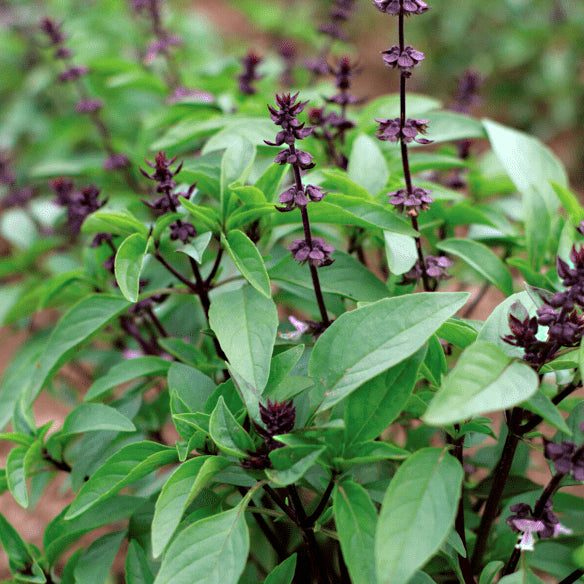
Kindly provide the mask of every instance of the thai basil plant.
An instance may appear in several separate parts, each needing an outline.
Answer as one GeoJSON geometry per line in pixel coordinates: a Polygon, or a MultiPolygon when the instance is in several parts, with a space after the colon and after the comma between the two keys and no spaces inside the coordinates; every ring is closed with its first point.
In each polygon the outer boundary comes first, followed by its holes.
{"type": "Polygon", "coordinates": [[[270,55],[247,46],[235,55],[203,21],[160,0],[47,3],[41,15],[32,1],[7,6],[1,60],[11,79],[2,81],[2,102],[0,310],[1,324],[26,332],[26,339],[6,369],[0,387],[0,437],[9,448],[0,481],[3,499],[35,513],[48,486],[58,478],[70,501],[38,535],[0,515],[0,538],[9,582],[80,584],[311,583],[404,584],[576,582],[584,573],[584,500],[584,401],[581,396],[584,361],[584,210],[569,187],[563,165],[542,142],[509,127],[467,114],[481,86],[478,75],[469,70],[461,79],[453,108],[409,90],[431,56],[407,43],[408,24],[431,9],[423,0],[330,1],[328,22],[316,23],[302,50],[288,40],[270,55]],[[346,22],[366,14],[383,20],[386,37],[377,40],[380,56],[400,91],[365,101],[354,96],[363,68],[352,51],[346,22]],[[66,418],[38,424],[38,399],[43,391],[69,408],[66,418]]]}

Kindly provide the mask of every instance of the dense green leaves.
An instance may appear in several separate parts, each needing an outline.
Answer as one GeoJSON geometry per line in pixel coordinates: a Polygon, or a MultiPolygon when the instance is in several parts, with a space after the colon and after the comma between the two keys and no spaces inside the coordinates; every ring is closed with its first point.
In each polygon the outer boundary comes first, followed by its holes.
{"type": "Polygon", "coordinates": [[[335,521],[344,559],[350,574],[353,584],[370,584],[376,581],[375,560],[374,550],[377,519],[377,512],[366,490],[358,484],[350,480],[345,480],[335,486],[333,497],[333,506],[335,521]]]}
{"type": "Polygon", "coordinates": [[[230,455],[238,457],[244,457],[255,450],[254,443],[250,437],[228,409],[222,396],[220,396],[216,406],[210,417],[209,428],[210,435],[213,440],[221,450],[230,455]]]}
{"type": "Polygon", "coordinates": [[[467,293],[421,293],[411,296],[385,299],[344,314],[334,322],[316,342],[310,359],[309,372],[318,384],[321,393],[319,412],[330,408],[365,382],[415,353],[446,319],[463,306],[468,297],[467,293]]]}
{"type": "Polygon", "coordinates": [[[62,431],[63,434],[73,434],[101,430],[111,430],[123,432],[131,432],[136,430],[134,424],[124,415],[115,409],[111,407],[101,404],[86,403],[76,406],[66,418],[63,424],[62,431]]]}
{"type": "Polygon", "coordinates": [[[9,566],[13,574],[17,575],[20,581],[42,583],[47,581],[40,567],[24,542],[18,533],[2,514],[0,514],[0,542],[4,551],[8,557],[9,566]]]}
{"type": "Polygon", "coordinates": [[[226,459],[218,456],[201,456],[185,462],[176,469],[165,484],[156,502],[155,511],[152,523],[152,552],[155,559],[161,554],[175,532],[179,524],[183,514],[189,504],[215,475],[230,464],[226,459]]]}
{"type": "Polygon", "coordinates": [[[372,196],[376,195],[386,184],[389,177],[389,173],[385,159],[376,141],[368,135],[360,134],[354,141],[349,159],[348,168],[348,174],[351,180],[366,189],[372,196]]]}
{"type": "Polygon", "coordinates": [[[90,546],[83,552],[75,569],[74,573],[76,581],[86,584],[104,584],[108,578],[111,566],[123,540],[126,538],[126,531],[118,531],[104,535],[92,542],[90,546]]]}
{"type": "Polygon", "coordinates": [[[236,290],[223,293],[214,298],[209,314],[210,324],[231,366],[248,382],[261,392],[264,388],[268,380],[270,364],[278,323],[277,311],[274,302],[253,288],[247,286],[236,290]]]}
{"type": "Polygon", "coordinates": [[[291,584],[294,576],[297,560],[296,554],[294,553],[271,571],[267,576],[264,584],[291,584]]]}
{"type": "Polygon", "coordinates": [[[441,425],[459,422],[471,417],[493,411],[505,409],[518,404],[530,398],[537,390],[539,382],[537,375],[530,366],[523,362],[514,361],[493,344],[478,341],[466,349],[460,357],[456,366],[445,379],[432,401],[423,418],[428,424],[441,425]]]}
{"type": "Polygon", "coordinates": [[[432,448],[424,448],[415,453],[401,466],[392,480],[384,497],[377,525],[375,540],[375,551],[377,580],[378,584],[406,584],[416,571],[438,550],[449,534],[457,511],[463,473],[460,463],[447,452],[432,448]]]}
{"type": "Polygon", "coordinates": [[[160,570],[154,584],[236,584],[245,566],[249,549],[249,534],[244,515],[246,501],[244,500],[232,509],[198,521],[183,530],[172,543],[165,554],[160,570]]]}

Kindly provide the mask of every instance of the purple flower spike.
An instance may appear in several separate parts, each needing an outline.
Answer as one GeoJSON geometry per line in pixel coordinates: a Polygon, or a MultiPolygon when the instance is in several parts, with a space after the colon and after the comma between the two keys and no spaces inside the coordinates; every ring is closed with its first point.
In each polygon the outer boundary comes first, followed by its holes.
{"type": "Polygon", "coordinates": [[[242,64],[244,69],[243,73],[238,76],[240,92],[246,95],[256,94],[257,90],[252,84],[265,76],[257,73],[257,67],[262,61],[262,57],[250,52],[242,59],[242,64]]]}
{"type": "Polygon", "coordinates": [[[103,102],[98,99],[83,99],[78,102],[75,107],[75,111],[80,114],[89,113],[94,113],[100,110],[103,106],[103,102]]]}
{"type": "Polygon", "coordinates": [[[333,263],[330,254],[334,251],[334,247],[325,243],[324,239],[312,237],[312,246],[309,246],[305,239],[296,239],[291,246],[287,248],[292,254],[295,260],[303,264],[308,261],[310,265],[317,267],[327,266],[333,263]]]}
{"type": "Polygon", "coordinates": [[[388,141],[395,142],[399,140],[408,143],[414,141],[420,144],[428,144],[433,141],[422,138],[416,138],[418,133],[425,134],[429,120],[425,119],[416,119],[408,118],[402,128],[400,118],[394,119],[374,119],[378,123],[377,134],[377,138],[382,141],[388,141]]]}

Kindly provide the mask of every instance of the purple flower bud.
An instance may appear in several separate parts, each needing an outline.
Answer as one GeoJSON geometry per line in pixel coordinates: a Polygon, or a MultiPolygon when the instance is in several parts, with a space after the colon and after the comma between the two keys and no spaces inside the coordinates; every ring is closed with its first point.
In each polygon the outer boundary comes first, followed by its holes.
{"type": "Polygon", "coordinates": [[[545,457],[550,460],[553,461],[555,469],[558,473],[567,474],[573,469],[572,457],[576,450],[576,446],[575,443],[568,441],[563,441],[559,444],[553,442],[545,441],[544,452],[545,457]]]}
{"type": "Polygon", "coordinates": [[[103,168],[108,171],[111,171],[129,166],[130,162],[128,158],[124,155],[119,153],[115,153],[111,155],[104,161],[103,168]]]}
{"type": "Polygon", "coordinates": [[[428,194],[433,191],[431,191],[418,187],[414,187],[411,194],[408,194],[407,189],[404,188],[394,192],[388,193],[391,204],[396,206],[397,210],[402,213],[405,208],[407,216],[418,216],[421,211],[429,209],[429,205],[434,202],[433,198],[428,194]]]}
{"type": "Polygon", "coordinates": [[[52,45],[57,46],[63,43],[66,39],[66,38],[61,31],[61,24],[58,24],[53,20],[49,18],[45,18],[41,21],[40,28],[48,37],[52,45]]]}
{"type": "Polygon", "coordinates": [[[80,114],[85,113],[95,113],[103,107],[103,102],[98,99],[83,99],[78,102],[75,107],[75,111],[80,114]]]}
{"type": "Polygon", "coordinates": [[[169,35],[162,38],[160,38],[152,42],[148,47],[145,53],[143,61],[147,65],[152,64],[158,55],[166,53],[171,47],[183,44],[181,38],[175,35],[169,35]]]}
{"type": "Polygon", "coordinates": [[[251,52],[242,59],[242,64],[244,68],[243,73],[238,76],[240,92],[247,95],[255,94],[258,90],[251,85],[265,76],[258,74],[256,70],[258,66],[262,61],[261,57],[251,52]]]}
{"type": "Polygon", "coordinates": [[[89,71],[88,67],[84,66],[73,66],[68,69],[59,75],[59,80],[62,82],[66,82],[73,81],[87,74],[89,71]]]}
{"type": "Polygon", "coordinates": [[[392,15],[398,15],[402,10],[405,15],[417,15],[422,14],[429,9],[428,5],[422,0],[374,0],[373,3],[377,9],[381,12],[392,15]]]}
{"type": "Polygon", "coordinates": [[[334,251],[334,247],[325,243],[324,239],[312,237],[312,246],[309,246],[305,239],[296,239],[291,246],[287,248],[292,254],[295,260],[303,264],[308,261],[312,265],[316,267],[322,267],[332,264],[334,260],[331,259],[330,254],[334,251]]]}
{"type": "Polygon", "coordinates": [[[395,142],[399,140],[405,143],[410,143],[414,141],[421,144],[428,144],[433,141],[416,137],[418,133],[425,134],[429,120],[425,119],[414,119],[408,118],[402,128],[400,118],[394,119],[374,119],[378,122],[377,135],[378,140],[395,142]]]}
{"type": "Polygon", "coordinates": [[[170,239],[175,240],[180,239],[183,243],[187,243],[191,237],[195,237],[197,233],[195,227],[191,223],[184,221],[177,221],[170,225],[171,232],[170,239]]]}
{"type": "Polygon", "coordinates": [[[383,59],[387,66],[394,68],[398,68],[405,73],[409,73],[413,67],[418,66],[425,57],[423,53],[414,49],[412,46],[406,46],[401,52],[399,46],[395,45],[388,50],[382,51],[383,59]]]}

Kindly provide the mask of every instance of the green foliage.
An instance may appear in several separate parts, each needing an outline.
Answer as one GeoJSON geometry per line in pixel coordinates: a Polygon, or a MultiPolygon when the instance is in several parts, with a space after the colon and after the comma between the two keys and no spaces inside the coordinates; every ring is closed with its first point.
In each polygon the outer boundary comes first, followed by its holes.
{"type": "MultiPolygon", "coordinates": [[[[400,22],[369,7],[345,21],[338,3],[233,1],[261,33],[286,42],[279,53],[267,48],[255,71],[242,76],[239,61],[247,51],[235,34],[228,44],[195,5],[177,2],[46,2],[41,16],[32,0],[8,3],[0,47],[0,236],[0,323],[23,338],[0,382],[0,441],[6,446],[0,493],[32,514],[56,475],[71,502],[48,522],[40,548],[27,541],[31,530],[0,515],[0,543],[14,582],[104,584],[122,579],[128,584],[380,584],[507,583],[574,578],[582,561],[582,497],[559,489],[579,483],[584,435],[584,403],[578,395],[584,369],[583,208],[565,167],[549,146],[523,130],[548,137],[565,130],[553,151],[569,150],[577,141],[582,8],[537,0],[449,3],[435,0],[432,11],[400,22]],[[392,21],[392,42],[424,51],[423,67],[394,72],[401,90],[378,96],[340,55],[371,50],[351,47],[350,38],[373,38],[392,21]],[[494,122],[464,114],[478,106],[478,81],[470,75],[455,97],[448,87],[467,65],[491,76],[480,91],[494,122]],[[319,54],[332,70],[349,66],[346,78],[312,75],[301,64],[319,54]],[[544,450],[550,479],[541,485],[524,476],[544,450]],[[350,41],[325,40],[328,9],[350,41]],[[409,73],[435,90],[438,98],[409,92],[409,73]],[[50,421],[43,410],[47,399],[61,402],[63,415],[50,421]],[[519,503],[532,505],[520,529],[509,507],[519,503]],[[429,191],[433,203],[416,203],[417,187],[429,191]],[[422,135],[410,137],[402,123],[418,125],[422,135]],[[533,553],[525,542],[531,528],[536,533],[533,553]],[[537,510],[538,498],[555,506],[537,510]],[[505,103],[504,117],[490,106],[505,103]],[[544,538],[543,523],[557,538],[544,538]],[[353,94],[372,96],[362,104],[353,94]]],[[[364,53],[362,64],[371,81],[377,74],[364,53]]]]}

